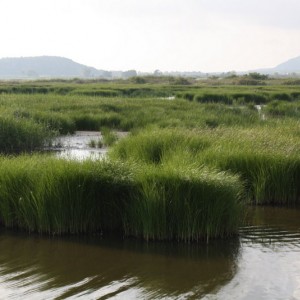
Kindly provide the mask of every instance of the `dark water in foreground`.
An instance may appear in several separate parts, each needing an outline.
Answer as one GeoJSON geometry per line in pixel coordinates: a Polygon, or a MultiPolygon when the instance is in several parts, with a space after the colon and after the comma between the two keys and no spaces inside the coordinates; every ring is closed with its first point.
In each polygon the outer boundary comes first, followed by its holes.
{"type": "Polygon", "coordinates": [[[31,236],[4,231],[0,232],[0,299],[300,299],[300,211],[280,208],[258,208],[253,211],[250,225],[240,229],[240,237],[225,241],[214,241],[209,244],[187,245],[168,243],[146,243],[134,240],[117,241],[113,239],[85,238],[49,238],[32,235],[31,236]]]}

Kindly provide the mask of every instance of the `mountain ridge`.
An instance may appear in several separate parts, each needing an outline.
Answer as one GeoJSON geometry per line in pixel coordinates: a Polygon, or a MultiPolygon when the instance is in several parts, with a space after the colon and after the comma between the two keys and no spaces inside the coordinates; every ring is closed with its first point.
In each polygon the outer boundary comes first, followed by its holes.
{"type": "Polygon", "coordinates": [[[112,72],[98,69],[78,63],[68,58],[57,56],[34,56],[32,57],[8,57],[0,59],[0,78],[5,79],[15,79],[38,78],[110,78],[118,75],[118,72],[112,72]]]}
{"type": "Polygon", "coordinates": [[[286,72],[300,72],[300,56],[298,56],[293,58],[292,58],[278,65],[273,69],[276,69],[277,71],[286,72]]]}
{"type": "MultiPolygon", "coordinates": [[[[38,79],[43,78],[47,79],[58,78],[103,78],[107,79],[120,78],[126,78],[138,75],[135,70],[123,71],[107,71],[98,69],[78,63],[68,58],[57,56],[33,56],[31,57],[12,57],[0,58],[0,79],[38,79]]],[[[284,75],[296,73],[300,74],[300,56],[290,59],[272,68],[258,69],[252,71],[264,74],[277,74],[284,75]]],[[[160,75],[172,76],[197,77],[205,77],[205,73],[200,72],[159,72],[160,75]]],[[[214,73],[206,73],[206,74],[221,74],[221,72],[216,72],[214,73]]],[[[151,75],[151,73],[139,73],[142,75],[151,75]]],[[[240,74],[244,74],[247,72],[236,72],[240,74]]],[[[156,76],[157,69],[152,75],[156,76]]]]}
{"type": "Polygon", "coordinates": [[[284,75],[296,73],[300,74],[300,56],[297,56],[279,64],[276,66],[272,68],[266,68],[253,70],[250,72],[256,72],[264,74],[272,75],[277,74],[284,75]]]}

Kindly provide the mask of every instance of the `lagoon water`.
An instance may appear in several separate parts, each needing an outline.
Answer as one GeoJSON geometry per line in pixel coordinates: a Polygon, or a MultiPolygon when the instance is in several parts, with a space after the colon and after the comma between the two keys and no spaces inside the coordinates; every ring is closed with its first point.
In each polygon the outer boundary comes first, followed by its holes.
{"type": "MultiPolygon", "coordinates": [[[[55,155],[60,158],[72,160],[77,160],[81,161],[87,159],[96,160],[105,158],[109,147],[102,146],[104,147],[98,148],[99,147],[91,147],[91,142],[94,142],[96,146],[99,141],[103,141],[103,137],[99,131],[77,131],[71,135],[60,136],[53,140],[54,147],[46,150],[54,151],[55,155]]],[[[119,140],[127,136],[129,132],[119,131],[115,133],[119,140]]]]}
{"type": "Polygon", "coordinates": [[[94,131],[77,131],[72,135],[61,136],[55,139],[53,142],[55,146],[52,150],[54,150],[57,157],[67,159],[76,160],[95,159],[100,159],[105,156],[107,152],[107,148],[94,148],[89,145],[93,140],[97,145],[97,142],[102,140],[102,136],[100,132],[94,131]]]}
{"type": "Polygon", "coordinates": [[[240,229],[240,236],[224,241],[212,241],[208,244],[182,244],[166,242],[145,242],[128,239],[123,240],[106,237],[49,237],[9,231],[2,229],[0,233],[0,299],[250,299],[300,299],[300,209],[295,209],[258,207],[251,210],[249,214],[249,224],[240,229]]]}

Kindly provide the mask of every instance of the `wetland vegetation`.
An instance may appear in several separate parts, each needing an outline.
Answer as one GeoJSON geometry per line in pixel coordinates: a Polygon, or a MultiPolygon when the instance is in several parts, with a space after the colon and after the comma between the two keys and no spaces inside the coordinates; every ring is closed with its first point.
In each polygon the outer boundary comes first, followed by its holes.
{"type": "Polygon", "coordinates": [[[132,236],[146,239],[196,241],[234,235],[243,221],[248,204],[260,205],[264,204],[294,206],[298,205],[300,200],[300,85],[289,79],[257,79],[243,76],[235,78],[197,80],[162,77],[137,78],[121,81],[104,82],[75,80],[65,81],[1,82],[0,87],[0,206],[0,221],[4,226],[51,234],[82,233],[95,233],[103,235],[113,232],[123,236],[132,236]],[[68,161],[40,152],[56,136],[73,133],[77,130],[100,130],[103,134],[103,140],[94,142],[97,147],[104,145],[111,146],[107,158],[94,161],[68,161]],[[130,131],[128,136],[116,142],[115,131],[130,131]]]}

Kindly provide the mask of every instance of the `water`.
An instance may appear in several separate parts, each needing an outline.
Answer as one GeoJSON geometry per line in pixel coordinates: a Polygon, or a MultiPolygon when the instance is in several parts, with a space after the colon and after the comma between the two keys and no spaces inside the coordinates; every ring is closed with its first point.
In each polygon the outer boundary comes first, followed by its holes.
{"type": "Polygon", "coordinates": [[[259,115],[262,120],[265,120],[266,118],[264,113],[262,113],[262,108],[266,105],[254,105],[257,110],[259,115]]]}
{"type": "MultiPolygon", "coordinates": [[[[98,142],[103,140],[102,134],[98,131],[77,131],[72,135],[58,136],[53,142],[54,146],[50,150],[55,152],[56,157],[73,160],[79,160],[81,161],[87,159],[97,160],[105,157],[107,153],[108,148],[104,146],[100,148],[98,146],[98,142]],[[91,147],[91,142],[95,142],[95,147],[91,147]]],[[[120,131],[115,132],[119,140],[127,136],[129,132],[120,131]]]]}
{"type": "Polygon", "coordinates": [[[240,237],[224,241],[214,241],[208,244],[147,243],[135,240],[118,240],[113,238],[87,237],[44,237],[13,232],[2,229],[0,233],[0,299],[256,299],[300,299],[300,209],[256,208],[251,211],[248,225],[240,229],[240,237]]]}
{"type": "Polygon", "coordinates": [[[92,131],[77,131],[72,135],[61,136],[57,138],[53,141],[54,145],[58,145],[54,149],[57,157],[74,160],[94,159],[98,159],[105,156],[107,152],[107,148],[94,148],[90,146],[91,141],[97,142],[102,140],[102,136],[100,132],[92,131]]]}

